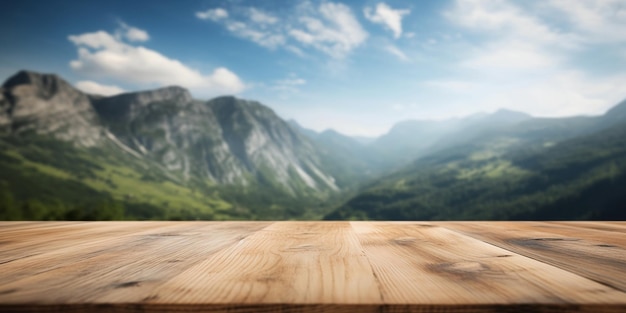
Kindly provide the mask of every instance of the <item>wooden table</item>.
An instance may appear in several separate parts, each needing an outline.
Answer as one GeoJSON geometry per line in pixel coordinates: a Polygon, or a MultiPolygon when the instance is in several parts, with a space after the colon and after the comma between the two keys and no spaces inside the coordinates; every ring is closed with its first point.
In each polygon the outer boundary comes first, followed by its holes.
{"type": "Polygon", "coordinates": [[[0,222],[0,312],[224,312],[570,312],[626,312],[626,222],[245,222],[0,222]]]}

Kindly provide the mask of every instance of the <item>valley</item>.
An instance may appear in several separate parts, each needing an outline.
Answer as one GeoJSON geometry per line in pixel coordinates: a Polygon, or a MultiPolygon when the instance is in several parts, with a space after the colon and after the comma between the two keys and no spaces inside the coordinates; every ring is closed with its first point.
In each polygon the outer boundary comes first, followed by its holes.
{"type": "Polygon", "coordinates": [[[411,120],[398,123],[385,135],[367,140],[347,136],[333,130],[317,132],[281,118],[269,107],[256,101],[224,96],[205,101],[194,99],[186,89],[175,86],[108,97],[83,93],[56,75],[22,71],[7,80],[0,90],[0,220],[286,220],[290,219],[373,220],[605,220],[626,219],[626,102],[619,103],[602,116],[559,118],[538,118],[519,112],[504,110],[439,121],[411,120]]]}

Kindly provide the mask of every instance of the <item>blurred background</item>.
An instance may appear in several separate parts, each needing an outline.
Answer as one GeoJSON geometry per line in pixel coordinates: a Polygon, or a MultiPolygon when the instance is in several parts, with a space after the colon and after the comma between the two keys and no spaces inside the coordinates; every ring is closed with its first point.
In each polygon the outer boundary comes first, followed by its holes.
{"type": "Polygon", "coordinates": [[[0,220],[191,220],[272,219],[489,220],[626,220],[626,0],[537,1],[493,0],[399,1],[204,1],[167,1],[6,1],[0,18],[0,220]]]}

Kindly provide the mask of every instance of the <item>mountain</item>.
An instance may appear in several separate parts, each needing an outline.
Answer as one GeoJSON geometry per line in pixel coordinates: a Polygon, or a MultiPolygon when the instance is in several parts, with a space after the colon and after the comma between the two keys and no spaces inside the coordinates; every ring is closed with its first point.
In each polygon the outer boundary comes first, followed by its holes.
{"type": "MultiPolygon", "coordinates": [[[[186,89],[173,86],[155,90],[104,97],[84,94],[56,75],[22,71],[7,80],[0,91],[0,141],[5,149],[0,164],[14,178],[0,183],[0,191],[26,204],[30,198],[48,202],[56,201],[64,204],[82,198],[66,193],[60,198],[47,191],[36,195],[17,190],[16,183],[38,185],[37,181],[45,181],[94,194],[115,202],[139,204],[170,206],[176,201],[178,213],[186,202],[193,210],[182,215],[209,216],[219,210],[220,218],[242,216],[260,216],[274,218],[310,214],[306,208],[293,208],[294,200],[302,204],[320,202],[339,191],[334,178],[322,165],[321,158],[310,140],[292,128],[269,108],[257,102],[229,97],[221,97],[206,101],[194,100],[186,89]],[[154,197],[161,192],[169,193],[171,197],[154,197]],[[184,201],[185,194],[196,202],[184,201]],[[160,203],[155,203],[153,199],[166,199],[160,203]],[[201,189],[203,194],[194,196],[201,189]],[[122,184],[129,189],[118,188],[122,184]]],[[[41,186],[41,190],[50,190],[51,186],[41,186]]]]}
{"type": "Polygon", "coordinates": [[[288,120],[288,123],[293,129],[309,138],[309,139],[314,140],[318,137],[319,133],[314,130],[306,128],[299,124],[296,120],[292,119],[288,120]]]}
{"type": "Polygon", "coordinates": [[[626,219],[626,198],[623,193],[623,188],[626,184],[626,116],[620,119],[615,112],[623,107],[623,102],[602,117],[585,117],[554,119],[525,119],[508,127],[502,128],[500,132],[484,135],[478,140],[452,145],[419,158],[410,165],[386,177],[371,183],[358,194],[327,215],[326,219],[438,220],[478,220],[573,219],[626,219]]]}
{"type": "Polygon", "coordinates": [[[223,97],[212,100],[208,103],[213,109],[224,130],[224,137],[231,148],[244,163],[248,168],[254,168],[263,174],[266,181],[274,177],[287,188],[294,185],[294,181],[305,185],[310,188],[320,190],[337,190],[333,176],[324,173],[320,165],[320,158],[312,144],[308,139],[292,129],[271,110],[257,102],[250,102],[238,100],[232,97],[223,97]]]}
{"type": "Polygon", "coordinates": [[[323,167],[332,172],[336,180],[337,184],[343,191],[355,189],[365,181],[372,179],[381,173],[383,164],[382,155],[373,149],[353,137],[342,134],[332,129],[328,129],[320,133],[303,127],[294,120],[290,120],[289,123],[296,131],[311,139],[320,156],[323,167]]]}
{"type": "Polygon", "coordinates": [[[338,183],[345,189],[349,189],[354,188],[366,181],[376,177],[381,173],[382,169],[381,165],[382,161],[381,156],[377,151],[371,149],[367,146],[360,143],[355,139],[332,130],[326,130],[318,135],[315,141],[322,157],[322,161],[325,166],[334,173],[338,180],[338,183]]]}
{"type": "Polygon", "coordinates": [[[618,123],[624,120],[626,120],[626,98],[608,111],[605,114],[602,118],[602,121],[604,125],[618,123]]]}
{"type": "Polygon", "coordinates": [[[443,219],[625,219],[623,188],[626,184],[626,101],[621,102],[602,116],[583,116],[563,118],[536,118],[520,112],[505,110],[440,121],[415,120],[398,123],[389,132],[370,143],[330,130],[318,132],[304,128],[293,121],[284,121],[270,108],[256,101],[224,96],[205,101],[194,99],[186,89],[174,86],[107,97],[85,94],[56,75],[22,71],[5,81],[0,90],[0,220],[208,219],[213,220],[238,219],[370,219],[412,220],[443,219]]]}
{"type": "Polygon", "coordinates": [[[193,174],[221,184],[239,184],[246,185],[257,182],[270,183],[291,193],[333,191],[337,190],[333,177],[324,173],[317,155],[310,141],[295,131],[269,108],[257,102],[228,97],[221,97],[204,102],[193,100],[187,91],[179,87],[168,87],[151,91],[126,94],[94,100],[94,107],[108,129],[128,147],[150,159],[159,162],[171,171],[177,172],[186,178],[193,174]]]}
{"type": "Polygon", "coordinates": [[[368,145],[374,142],[377,138],[377,137],[359,136],[351,136],[351,138],[360,143],[364,145],[368,145]]]}
{"type": "Polygon", "coordinates": [[[403,163],[415,158],[421,153],[425,152],[433,144],[446,134],[455,130],[457,126],[457,120],[436,121],[418,120],[408,120],[394,125],[387,134],[380,137],[372,143],[372,147],[385,154],[388,161],[395,163],[403,163]]]}
{"type": "Polygon", "coordinates": [[[19,135],[30,132],[41,134],[50,134],[56,138],[77,143],[84,146],[93,146],[102,141],[104,135],[100,126],[97,115],[92,106],[89,97],[76,89],[66,82],[55,75],[41,75],[35,72],[21,71],[8,79],[0,89],[0,128],[3,132],[15,135],[19,135]]]}
{"type": "Polygon", "coordinates": [[[368,145],[376,140],[376,137],[358,136],[350,136],[342,134],[332,129],[328,129],[322,132],[318,132],[314,130],[304,127],[295,120],[293,119],[288,120],[289,125],[302,134],[315,141],[321,134],[330,132],[331,133],[335,133],[350,139],[350,140],[365,146],[368,145]]]}
{"type": "Polygon", "coordinates": [[[383,155],[388,168],[398,168],[420,156],[455,145],[478,140],[482,137],[493,133],[531,118],[532,117],[524,113],[502,109],[490,114],[478,114],[460,119],[451,119],[439,121],[427,120],[409,120],[395,124],[388,133],[380,137],[371,144],[372,149],[377,151],[383,155]]]}

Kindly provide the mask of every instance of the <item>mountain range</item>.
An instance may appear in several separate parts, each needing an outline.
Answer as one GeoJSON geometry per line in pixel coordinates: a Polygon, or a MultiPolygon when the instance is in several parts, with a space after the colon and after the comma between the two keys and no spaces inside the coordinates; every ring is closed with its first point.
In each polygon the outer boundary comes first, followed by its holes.
{"type": "Polygon", "coordinates": [[[83,93],[56,75],[22,71],[7,79],[0,91],[0,219],[318,219],[324,217],[328,219],[606,219],[625,218],[621,193],[626,181],[626,121],[626,102],[621,103],[601,117],[536,118],[524,113],[507,110],[442,121],[412,120],[398,123],[386,134],[377,138],[350,137],[332,130],[319,132],[304,128],[295,121],[285,121],[270,108],[256,101],[224,96],[205,101],[194,99],[186,89],[174,86],[107,97],[83,93]]]}
{"type": "MultiPolygon", "coordinates": [[[[163,202],[154,202],[150,195],[128,197],[128,190],[116,190],[115,179],[137,179],[134,189],[141,189],[142,181],[153,181],[156,193],[171,193],[164,187],[173,186],[185,191],[201,188],[215,190],[200,197],[211,198],[226,207],[238,207],[241,198],[255,199],[256,205],[271,207],[276,211],[281,210],[273,200],[254,198],[271,196],[301,200],[324,199],[340,191],[334,177],[322,165],[320,156],[309,139],[292,128],[269,108],[255,101],[249,101],[228,96],[205,101],[194,100],[187,90],[176,86],[109,97],[84,94],[56,75],[22,71],[7,80],[0,90],[0,127],[2,131],[3,155],[13,166],[4,165],[17,177],[4,177],[5,192],[22,201],[40,198],[38,204],[49,202],[69,202],[54,195],[26,194],[14,182],[33,178],[28,172],[34,169],[38,175],[64,179],[62,184],[70,182],[111,195],[111,201],[138,202],[134,205],[161,206],[163,202]],[[73,174],[81,162],[69,163],[63,168],[57,164],[69,155],[94,166],[80,177],[73,174]],[[98,186],[101,180],[110,180],[114,178],[107,189],[98,186]],[[82,154],[97,154],[93,156],[78,157],[82,154]],[[109,168],[122,165],[123,169],[109,168]]],[[[196,212],[211,211],[203,201],[193,207],[196,212]]],[[[187,209],[181,203],[177,206],[179,210],[187,209]]],[[[250,216],[255,215],[247,206],[250,216]]],[[[224,216],[230,216],[232,212],[225,212],[224,216]]],[[[28,183],[38,185],[36,180],[28,183]]]]}
{"type": "Polygon", "coordinates": [[[427,153],[391,174],[372,181],[358,193],[324,218],[329,219],[434,220],[626,220],[626,113],[626,100],[601,117],[537,118],[499,111],[490,117],[486,116],[476,126],[466,122],[459,128],[441,137],[429,148],[427,153]],[[494,123],[489,122],[484,119],[494,119],[494,123]]]}

